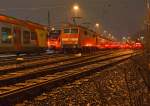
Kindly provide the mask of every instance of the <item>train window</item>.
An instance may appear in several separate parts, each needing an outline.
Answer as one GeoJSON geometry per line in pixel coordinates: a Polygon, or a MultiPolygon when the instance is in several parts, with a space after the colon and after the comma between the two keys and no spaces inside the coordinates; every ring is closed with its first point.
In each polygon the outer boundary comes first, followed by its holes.
{"type": "Polygon", "coordinates": [[[87,35],[88,34],[87,31],[84,31],[84,35],[87,35]]]}
{"type": "Polygon", "coordinates": [[[37,37],[35,32],[31,32],[31,40],[37,40],[37,37]]]}
{"type": "Polygon", "coordinates": [[[55,34],[59,35],[61,32],[61,30],[54,30],[49,33],[51,34],[55,34]]]}
{"type": "Polygon", "coordinates": [[[30,32],[28,31],[23,31],[23,43],[26,44],[30,43],[30,32]]]}
{"type": "Polygon", "coordinates": [[[51,31],[50,36],[50,38],[55,39],[57,39],[60,35],[61,31],[59,30],[54,30],[56,31],[51,31]]]}
{"type": "Polygon", "coordinates": [[[11,29],[10,28],[2,27],[1,31],[2,29],[2,43],[10,44],[11,42],[11,29]]]}
{"type": "Polygon", "coordinates": [[[57,39],[60,35],[61,34],[61,30],[55,30],[50,32],[50,36],[49,37],[53,39],[57,39]]]}
{"type": "Polygon", "coordinates": [[[70,29],[64,29],[64,33],[70,33],[70,29]]]}
{"type": "Polygon", "coordinates": [[[71,33],[73,34],[77,34],[78,33],[78,29],[74,28],[76,29],[71,29],[71,33]]]}

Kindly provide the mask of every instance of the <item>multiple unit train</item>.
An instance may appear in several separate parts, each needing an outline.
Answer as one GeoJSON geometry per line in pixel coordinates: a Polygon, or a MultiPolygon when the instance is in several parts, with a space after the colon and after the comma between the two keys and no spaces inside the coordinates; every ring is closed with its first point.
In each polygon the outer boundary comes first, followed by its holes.
{"type": "Polygon", "coordinates": [[[0,53],[5,52],[5,53],[16,52],[26,52],[39,51],[43,50],[47,48],[47,29],[42,25],[28,21],[21,20],[11,17],[3,15],[0,15],[0,33],[1,31],[0,38],[0,53]]]}
{"type": "MultiPolygon", "coordinates": [[[[49,27],[36,23],[34,23],[30,21],[26,21],[7,16],[3,15],[0,15],[0,53],[4,53],[3,52],[7,53],[14,52],[18,53],[23,52],[37,52],[46,50],[47,48],[59,50],[86,50],[91,49],[93,50],[107,48],[117,48],[121,47],[119,43],[115,41],[101,36],[95,32],[84,27],[77,25],[69,25],[69,24],[57,30],[51,30],[49,33],[48,28],[49,27]]],[[[142,47],[139,43],[137,47],[142,47]]]]}

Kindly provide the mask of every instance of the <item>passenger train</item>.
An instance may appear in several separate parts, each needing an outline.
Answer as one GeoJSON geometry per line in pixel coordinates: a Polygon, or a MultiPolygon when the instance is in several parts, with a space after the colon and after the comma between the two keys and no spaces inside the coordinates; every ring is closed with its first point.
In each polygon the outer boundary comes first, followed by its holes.
{"type": "Polygon", "coordinates": [[[85,27],[77,25],[67,25],[62,28],[61,38],[62,48],[66,50],[70,50],[74,49],[82,51],[82,50],[86,50],[93,49],[91,50],[101,49],[105,48],[113,43],[114,41],[111,40],[101,36],[102,35],[98,34],[92,30],[89,29],[85,27]]]}
{"type": "Polygon", "coordinates": [[[4,53],[17,52],[17,53],[22,52],[30,52],[39,51],[43,50],[47,48],[47,30],[44,25],[42,25],[28,21],[26,21],[22,20],[7,16],[3,15],[0,15],[0,53],[4,53]]]}
{"type": "MultiPolygon", "coordinates": [[[[0,15],[0,53],[9,53],[13,52],[18,53],[27,53],[44,51],[48,48],[58,50],[75,50],[79,51],[90,50],[103,49],[118,48],[123,47],[118,45],[122,43],[119,43],[113,40],[106,38],[87,28],[79,25],[74,25],[68,24],[59,29],[49,31],[47,26],[36,23],[30,21],[26,21],[3,15],[0,15]]],[[[140,47],[142,47],[139,43],[138,45],[134,45],[134,47],[142,48],[140,47]]]]}
{"type": "Polygon", "coordinates": [[[68,24],[68,25],[63,26],[61,36],[60,34],[61,38],[61,44],[63,49],[66,50],[77,50],[82,51],[86,50],[86,51],[90,49],[90,50],[105,49],[140,49],[144,47],[142,44],[143,43],[138,42],[132,43],[134,44],[130,43],[130,44],[117,41],[113,39],[108,38],[103,36],[100,36],[102,35],[95,32],[94,31],[82,26],[78,25],[72,25],[68,24]]]}

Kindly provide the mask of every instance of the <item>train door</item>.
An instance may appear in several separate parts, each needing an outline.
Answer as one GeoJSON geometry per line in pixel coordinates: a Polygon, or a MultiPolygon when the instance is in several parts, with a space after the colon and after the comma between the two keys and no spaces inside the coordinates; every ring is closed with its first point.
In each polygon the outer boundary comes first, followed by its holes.
{"type": "Polygon", "coordinates": [[[43,30],[36,30],[37,34],[38,44],[39,47],[43,48],[47,47],[47,40],[48,40],[47,36],[47,32],[43,30]]]}
{"type": "Polygon", "coordinates": [[[21,29],[19,28],[14,28],[13,32],[14,34],[13,33],[14,37],[14,45],[16,50],[21,50],[21,29]]]}

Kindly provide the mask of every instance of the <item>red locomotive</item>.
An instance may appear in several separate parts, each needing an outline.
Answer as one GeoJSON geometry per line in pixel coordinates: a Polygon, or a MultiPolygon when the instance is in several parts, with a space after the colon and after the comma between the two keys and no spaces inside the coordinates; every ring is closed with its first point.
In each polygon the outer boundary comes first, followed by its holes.
{"type": "Polygon", "coordinates": [[[50,31],[50,34],[48,36],[48,47],[49,49],[60,50],[61,48],[61,43],[60,38],[61,30],[54,30],[50,31]]]}
{"type": "Polygon", "coordinates": [[[79,50],[87,48],[96,48],[96,34],[91,30],[87,30],[87,28],[81,26],[71,25],[67,25],[69,26],[65,26],[62,30],[61,37],[62,48],[65,49],[74,49],[79,50]]]}
{"type": "Polygon", "coordinates": [[[75,25],[66,25],[68,26],[64,26],[62,30],[61,38],[62,48],[65,49],[69,50],[71,49],[82,50],[86,50],[93,49],[91,50],[106,48],[111,45],[113,41],[110,40],[101,36],[95,32],[84,27],[75,25]]]}

